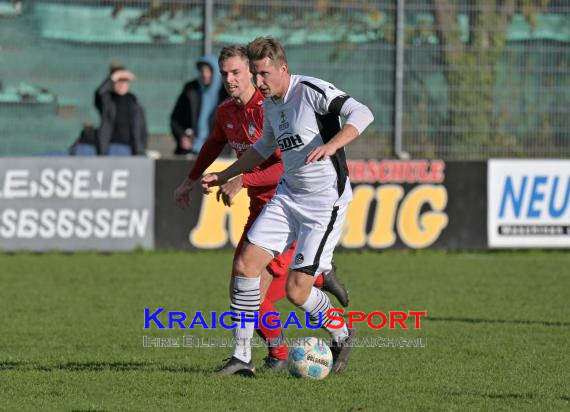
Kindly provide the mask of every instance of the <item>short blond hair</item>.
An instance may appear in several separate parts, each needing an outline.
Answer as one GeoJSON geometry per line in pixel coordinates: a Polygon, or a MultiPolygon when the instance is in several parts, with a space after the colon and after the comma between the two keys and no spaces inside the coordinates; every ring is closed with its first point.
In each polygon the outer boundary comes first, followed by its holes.
{"type": "Polygon", "coordinates": [[[248,53],[246,47],[242,45],[237,44],[233,44],[224,47],[221,49],[218,60],[218,64],[221,65],[223,61],[224,61],[232,57],[239,57],[243,59],[248,66],[248,53]]]}
{"type": "Polygon", "coordinates": [[[284,48],[280,42],[270,37],[258,37],[247,45],[247,53],[250,61],[261,60],[265,58],[268,58],[278,65],[287,64],[286,54],[284,48]]]}

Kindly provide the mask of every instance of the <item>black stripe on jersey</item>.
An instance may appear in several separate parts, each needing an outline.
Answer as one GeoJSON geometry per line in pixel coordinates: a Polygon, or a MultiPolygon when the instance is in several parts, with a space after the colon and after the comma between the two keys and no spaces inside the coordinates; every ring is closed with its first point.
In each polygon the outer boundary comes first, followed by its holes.
{"type": "MultiPolygon", "coordinates": [[[[333,113],[338,116],[340,115],[340,111],[346,100],[347,100],[351,97],[347,95],[342,95],[333,99],[329,105],[328,110],[331,113],[333,113]]],[[[321,94],[326,98],[326,93],[322,89],[315,85],[307,81],[301,81],[301,83],[307,86],[321,94]]]]}
{"type": "MultiPolygon", "coordinates": [[[[350,97],[345,95],[335,98],[331,103],[329,109],[329,113],[322,115],[315,112],[317,123],[322,138],[325,144],[337,133],[340,131],[340,123],[339,114],[343,104],[350,97]]],[[[337,190],[340,197],[344,191],[348,174],[348,170],[344,148],[341,148],[330,158],[337,173],[337,190]]],[[[299,82],[323,95],[326,100],[326,94],[321,88],[307,81],[299,82]]]]}
{"type": "MultiPolygon", "coordinates": [[[[330,141],[333,136],[340,131],[340,121],[338,115],[331,113],[321,115],[315,112],[316,121],[322,138],[325,144],[330,141]]],[[[337,188],[339,197],[343,194],[348,176],[348,170],[344,148],[340,148],[330,159],[337,173],[337,188]]]]}
{"type": "Polygon", "coordinates": [[[311,88],[324,96],[326,100],[326,95],[324,91],[322,89],[315,85],[307,81],[301,81],[300,83],[305,85],[311,88]]]}
{"type": "Polygon", "coordinates": [[[329,112],[333,113],[338,116],[340,115],[340,110],[341,112],[342,107],[347,100],[351,97],[347,95],[343,95],[337,97],[333,99],[329,105],[329,109],[328,107],[329,112]]]}
{"type": "Polygon", "coordinates": [[[326,230],[317,250],[314,261],[312,265],[294,269],[296,271],[298,271],[314,276],[319,267],[321,255],[326,244],[328,238],[334,227],[337,217],[339,207],[335,206],[332,211],[330,220],[326,230]]]}

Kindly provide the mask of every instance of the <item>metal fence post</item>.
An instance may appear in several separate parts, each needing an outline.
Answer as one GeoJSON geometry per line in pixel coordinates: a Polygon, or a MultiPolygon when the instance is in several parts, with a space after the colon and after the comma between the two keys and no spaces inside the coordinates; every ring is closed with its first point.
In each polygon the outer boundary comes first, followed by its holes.
{"type": "Polygon", "coordinates": [[[213,21],[213,0],[204,0],[203,7],[203,55],[212,54],[212,43],[213,21]]]}
{"type": "Polygon", "coordinates": [[[403,150],[402,135],[403,103],[403,88],[404,66],[404,54],[405,34],[404,30],[405,22],[405,0],[397,0],[396,43],[396,56],[395,75],[394,79],[395,85],[394,112],[394,136],[393,147],[395,156],[402,159],[409,159],[409,154],[403,150]]]}

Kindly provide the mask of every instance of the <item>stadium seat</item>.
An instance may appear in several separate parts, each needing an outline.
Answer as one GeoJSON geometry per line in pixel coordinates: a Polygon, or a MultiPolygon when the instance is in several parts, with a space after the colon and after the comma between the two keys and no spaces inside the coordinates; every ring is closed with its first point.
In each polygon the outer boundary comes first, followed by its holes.
{"type": "Polygon", "coordinates": [[[123,144],[110,144],[108,150],[108,155],[111,156],[131,156],[132,154],[132,150],[130,146],[123,144]]]}
{"type": "Polygon", "coordinates": [[[75,156],[97,156],[97,151],[95,145],[85,144],[81,143],[83,144],[77,144],[73,149],[71,154],[75,156]]]}

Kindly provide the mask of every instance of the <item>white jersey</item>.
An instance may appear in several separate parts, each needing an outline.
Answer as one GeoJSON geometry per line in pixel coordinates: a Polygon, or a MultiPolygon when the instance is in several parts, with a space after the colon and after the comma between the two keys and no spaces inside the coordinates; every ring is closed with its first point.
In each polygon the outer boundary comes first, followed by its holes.
{"type": "Polygon", "coordinates": [[[344,191],[348,174],[344,149],[338,150],[335,155],[325,160],[305,164],[306,157],[315,148],[328,142],[341,128],[339,115],[341,107],[349,97],[331,84],[320,79],[297,75],[291,75],[289,87],[284,97],[279,99],[267,98],[264,102],[264,122],[262,138],[253,145],[256,151],[266,158],[274,152],[277,148],[281,149],[284,171],[282,180],[292,192],[302,195],[337,188],[339,197],[344,191]]]}

